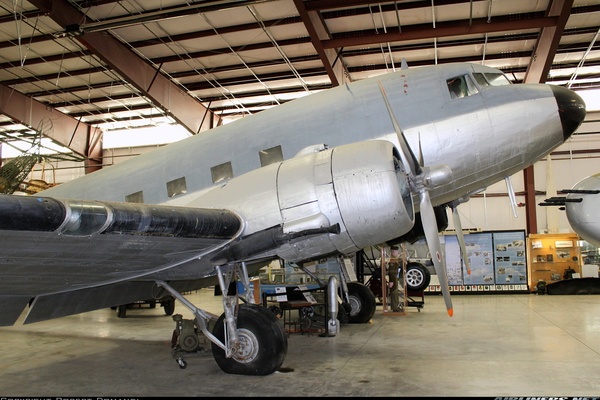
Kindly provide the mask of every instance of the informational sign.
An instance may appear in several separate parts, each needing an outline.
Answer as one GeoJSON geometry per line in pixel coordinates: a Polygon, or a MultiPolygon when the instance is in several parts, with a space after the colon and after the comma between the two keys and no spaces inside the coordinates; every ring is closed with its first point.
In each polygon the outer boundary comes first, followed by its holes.
{"type": "Polygon", "coordinates": [[[462,261],[459,244],[456,236],[452,235],[444,235],[445,243],[445,248],[446,266],[448,281],[448,285],[464,285],[462,265],[462,261]]]}
{"type": "MultiPolygon", "coordinates": [[[[471,273],[469,274],[463,261],[459,243],[456,235],[440,235],[442,248],[445,258],[448,283],[452,292],[470,292],[527,291],[527,270],[526,237],[524,229],[516,231],[476,232],[464,235],[467,255],[470,265],[471,273]]],[[[415,258],[422,258],[428,249],[425,240],[420,240],[408,246],[408,253],[415,258]],[[426,250],[422,250],[420,246],[424,246],[426,250]]],[[[433,283],[425,291],[437,292],[441,290],[440,285],[433,283]]],[[[559,249],[556,253],[563,251],[567,254],[569,249],[559,249]]]]}
{"type": "Polygon", "coordinates": [[[469,275],[462,260],[459,243],[456,235],[445,235],[445,247],[446,263],[449,285],[460,286],[470,286],[466,291],[472,291],[476,285],[476,291],[489,289],[487,285],[522,285],[527,283],[527,274],[525,246],[525,231],[503,231],[501,232],[486,232],[465,234],[465,243],[468,259],[470,263],[471,272],[469,275]]]}
{"type": "Polygon", "coordinates": [[[456,235],[450,235],[446,236],[446,254],[449,261],[448,265],[452,265],[452,273],[448,272],[449,276],[449,284],[454,285],[489,285],[494,284],[494,271],[493,256],[492,233],[475,233],[464,235],[467,255],[470,265],[470,275],[461,259],[460,246],[456,235]]]}
{"type": "Polygon", "coordinates": [[[465,235],[465,242],[467,254],[470,264],[471,274],[466,273],[464,276],[464,285],[487,285],[494,284],[494,273],[493,252],[492,233],[474,233],[465,235]]]}
{"type": "Polygon", "coordinates": [[[493,232],[494,249],[495,271],[495,280],[497,285],[523,284],[527,284],[527,279],[525,235],[524,231],[509,231],[505,232],[493,232]]]}
{"type": "Polygon", "coordinates": [[[276,297],[276,301],[279,302],[286,302],[288,301],[287,296],[287,291],[286,287],[276,287],[275,289],[275,293],[279,295],[277,296],[276,297]]]}

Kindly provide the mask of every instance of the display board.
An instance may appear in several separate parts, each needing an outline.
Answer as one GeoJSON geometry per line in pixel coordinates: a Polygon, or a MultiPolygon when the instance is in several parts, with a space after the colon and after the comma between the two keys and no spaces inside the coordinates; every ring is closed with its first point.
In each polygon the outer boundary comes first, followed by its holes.
{"type": "MultiPolygon", "coordinates": [[[[451,292],[499,292],[516,291],[527,292],[527,255],[525,230],[511,231],[481,232],[465,234],[465,245],[471,268],[471,274],[468,273],[462,259],[457,236],[453,234],[448,234],[441,236],[443,249],[445,254],[448,279],[451,292]]],[[[428,291],[440,291],[439,285],[429,285],[428,291]]]]}
{"type": "Polygon", "coordinates": [[[525,236],[523,231],[517,232],[493,232],[494,252],[495,281],[496,285],[523,285],[527,284],[527,274],[525,236]]]}

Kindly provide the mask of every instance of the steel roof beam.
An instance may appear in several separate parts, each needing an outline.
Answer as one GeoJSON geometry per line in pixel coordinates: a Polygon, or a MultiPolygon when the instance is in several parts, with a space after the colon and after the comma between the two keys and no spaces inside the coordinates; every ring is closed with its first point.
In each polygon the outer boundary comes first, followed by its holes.
{"type": "Polygon", "coordinates": [[[79,155],[86,156],[88,148],[88,135],[91,130],[89,125],[49,107],[48,106],[5,85],[0,83],[0,114],[5,114],[14,121],[37,131],[44,125],[46,121],[51,121],[51,129],[46,129],[42,134],[62,145],[69,148],[79,155]]]}
{"type": "MultiPolygon", "coordinates": [[[[185,90],[172,82],[151,65],[137,55],[112,36],[99,32],[84,33],[74,36],[74,38],[103,60],[110,68],[116,71],[146,96],[184,127],[193,134],[212,128],[213,119],[221,119],[205,107],[198,101],[189,95],[185,90]],[[206,113],[211,114],[212,118],[205,118],[206,113]]],[[[41,10],[67,31],[77,32],[78,28],[85,20],[85,15],[78,10],[65,0],[30,0],[30,2],[41,10]]]]}
{"type": "Polygon", "coordinates": [[[549,5],[546,16],[557,19],[557,25],[542,27],[529,64],[524,80],[525,83],[545,83],[557,50],[565,26],[570,15],[570,11],[573,4],[573,0],[553,0],[549,5]]]}
{"type": "Polygon", "coordinates": [[[309,34],[311,41],[319,56],[323,64],[333,86],[338,86],[345,81],[344,77],[349,76],[343,63],[341,56],[341,49],[325,49],[322,44],[322,41],[332,38],[323,18],[319,11],[306,11],[304,0],[294,0],[298,12],[309,34]]]}
{"type": "MultiPolygon", "coordinates": [[[[368,6],[377,2],[370,0],[311,0],[306,3],[306,10],[328,10],[340,8],[345,8],[363,6],[368,6]]],[[[424,2],[414,1],[410,2],[400,1],[396,1],[395,7],[401,10],[404,9],[409,9],[422,8],[429,5],[423,5],[424,2]]],[[[472,2],[473,0],[436,0],[434,5],[436,6],[453,5],[472,2]]],[[[474,0],[476,1],[490,1],[488,0],[474,0]]]]}
{"type": "Polygon", "coordinates": [[[438,22],[434,28],[429,24],[404,25],[401,32],[376,33],[371,30],[349,32],[347,37],[345,34],[335,35],[333,39],[323,41],[323,48],[334,48],[375,44],[386,42],[399,42],[413,40],[429,39],[456,36],[490,33],[517,30],[523,30],[557,26],[559,17],[543,16],[529,18],[515,19],[515,15],[495,17],[493,21],[488,22],[487,18],[481,18],[469,20],[438,22]]]}

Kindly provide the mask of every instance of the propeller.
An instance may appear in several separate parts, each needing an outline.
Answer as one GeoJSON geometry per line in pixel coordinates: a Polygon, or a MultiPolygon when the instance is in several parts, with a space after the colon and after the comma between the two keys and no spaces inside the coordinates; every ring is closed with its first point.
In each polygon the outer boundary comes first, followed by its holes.
{"type": "Polygon", "coordinates": [[[458,207],[458,202],[454,202],[449,205],[452,211],[454,225],[461,251],[463,261],[469,276],[471,274],[470,263],[469,259],[467,254],[465,241],[460,218],[457,207],[458,207]]]}
{"type": "Polygon", "coordinates": [[[421,155],[418,161],[407,142],[403,132],[395,117],[382,84],[379,82],[380,89],[388,112],[399,141],[400,149],[400,155],[405,172],[408,176],[409,185],[414,192],[418,192],[422,225],[438,278],[448,314],[452,317],[453,311],[445,264],[440,242],[437,222],[429,194],[430,190],[451,181],[452,177],[452,171],[448,166],[424,167],[421,155]]]}

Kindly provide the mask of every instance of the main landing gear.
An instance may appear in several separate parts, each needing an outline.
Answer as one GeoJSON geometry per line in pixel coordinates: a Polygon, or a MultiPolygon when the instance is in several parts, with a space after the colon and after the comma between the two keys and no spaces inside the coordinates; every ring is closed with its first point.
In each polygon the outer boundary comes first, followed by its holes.
{"type": "MultiPolygon", "coordinates": [[[[342,301],[340,313],[347,314],[347,322],[352,323],[366,323],[371,320],[375,312],[377,303],[376,298],[371,289],[362,283],[355,280],[351,280],[348,269],[352,266],[346,264],[343,256],[338,256],[337,261],[340,268],[340,274],[341,278],[339,284],[342,301]]],[[[321,287],[325,287],[325,283],[322,282],[319,277],[314,274],[305,267],[293,264],[293,266],[300,269],[313,278],[321,287]]]]}
{"type": "Polygon", "coordinates": [[[165,282],[161,281],[156,283],[165,289],[191,311],[195,317],[194,321],[178,320],[174,317],[177,325],[172,340],[173,355],[180,367],[184,368],[188,365],[183,358],[183,353],[197,351],[201,342],[198,337],[200,333],[210,340],[214,359],[219,367],[226,373],[245,375],[268,375],[278,370],[281,366],[287,353],[287,336],[278,321],[274,313],[260,305],[254,304],[254,297],[250,287],[245,263],[216,267],[221,288],[228,288],[230,283],[238,278],[245,287],[245,298],[234,295],[228,295],[227,291],[223,290],[223,300],[224,312],[215,322],[215,316],[197,308],[183,296],[165,282]]]}

